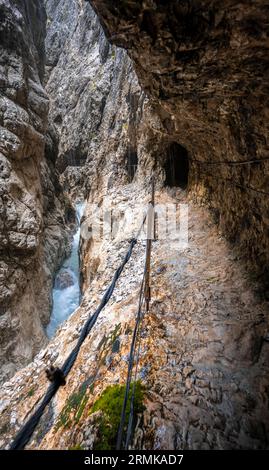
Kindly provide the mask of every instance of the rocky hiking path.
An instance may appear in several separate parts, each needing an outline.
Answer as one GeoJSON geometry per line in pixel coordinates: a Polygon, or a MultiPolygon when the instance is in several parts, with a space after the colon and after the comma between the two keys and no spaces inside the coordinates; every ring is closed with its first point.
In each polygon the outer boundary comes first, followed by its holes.
{"type": "Polygon", "coordinates": [[[174,250],[173,244],[157,243],[153,250],[156,264],[159,268],[155,272],[152,284],[154,289],[152,310],[164,330],[163,336],[164,340],[158,350],[161,360],[156,359],[156,368],[152,375],[152,386],[149,394],[153,408],[147,407],[148,420],[154,423],[157,429],[154,446],[158,448],[202,449],[217,448],[265,448],[268,444],[268,392],[267,387],[269,344],[263,340],[268,332],[268,303],[258,303],[250,289],[246,274],[225,242],[218,234],[217,227],[213,224],[207,211],[194,205],[189,204],[189,247],[181,253],[174,250]]]}
{"type": "MultiPolygon", "coordinates": [[[[268,333],[268,303],[257,300],[251,290],[244,270],[227,244],[220,236],[206,209],[193,205],[183,190],[156,191],[156,203],[189,203],[189,246],[180,252],[175,241],[161,240],[153,242],[152,255],[152,299],[150,313],[145,319],[141,340],[141,355],[138,375],[145,387],[144,400],[146,405],[136,424],[133,447],[151,449],[268,448],[268,392],[267,388],[269,344],[264,339],[268,333]]],[[[113,297],[100,316],[94,330],[85,342],[65,387],[60,389],[37,431],[30,447],[44,449],[95,448],[99,438],[100,411],[93,412],[93,404],[108,386],[125,382],[128,356],[145,256],[145,242],[140,240],[118,283],[113,297]]],[[[112,244],[106,241],[93,243],[88,261],[92,279],[85,292],[81,306],[61,328],[45,350],[41,351],[34,362],[3,386],[0,397],[1,405],[1,446],[5,447],[47,387],[43,368],[51,361],[59,366],[75,344],[80,327],[97,304],[128,244],[119,240],[112,244]]],[[[143,198],[143,192],[132,185],[111,190],[114,207],[123,211],[143,198]]]]}

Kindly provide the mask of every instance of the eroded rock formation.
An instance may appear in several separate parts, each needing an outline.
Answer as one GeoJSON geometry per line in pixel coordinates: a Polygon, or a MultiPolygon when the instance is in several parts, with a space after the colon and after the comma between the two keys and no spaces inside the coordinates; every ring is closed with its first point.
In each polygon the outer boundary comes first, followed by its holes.
{"type": "Polygon", "coordinates": [[[10,376],[18,367],[27,363],[46,341],[43,328],[49,317],[52,280],[53,274],[65,254],[67,239],[65,214],[63,198],[54,167],[53,156],[57,151],[51,135],[46,135],[49,100],[42,84],[44,73],[45,10],[41,1],[15,1],[1,0],[0,5],[1,24],[0,79],[1,84],[0,129],[1,134],[0,151],[0,322],[1,346],[0,350],[1,378],[10,376]]]}
{"type": "MultiPolygon", "coordinates": [[[[50,97],[50,108],[49,119],[51,124],[56,130],[59,140],[59,151],[57,159],[57,167],[62,174],[61,178],[65,189],[75,197],[80,193],[85,196],[91,194],[91,198],[96,200],[98,190],[101,194],[107,187],[131,180],[135,174],[140,154],[153,151],[151,147],[155,148],[157,135],[150,131],[150,120],[151,110],[145,95],[140,87],[130,59],[124,50],[111,46],[107,40],[96,15],[88,3],[84,2],[62,0],[58,2],[53,0],[46,0],[46,8],[48,16],[47,25],[46,48],[47,91],[50,97]],[[143,113],[148,115],[143,119],[143,113]]],[[[151,171],[144,165],[144,174],[151,171]]]]}
{"type": "Polygon", "coordinates": [[[243,2],[196,0],[177,1],[147,0],[132,1],[92,0],[90,2],[98,14],[109,40],[113,43],[128,50],[143,88],[151,98],[156,111],[161,117],[163,138],[156,159],[174,141],[187,148],[190,161],[189,189],[193,190],[195,199],[208,204],[212,208],[216,220],[227,238],[238,245],[241,253],[248,259],[251,272],[255,270],[268,286],[269,243],[268,230],[269,165],[268,156],[268,77],[266,73],[268,65],[268,4],[264,0],[243,2]]]}

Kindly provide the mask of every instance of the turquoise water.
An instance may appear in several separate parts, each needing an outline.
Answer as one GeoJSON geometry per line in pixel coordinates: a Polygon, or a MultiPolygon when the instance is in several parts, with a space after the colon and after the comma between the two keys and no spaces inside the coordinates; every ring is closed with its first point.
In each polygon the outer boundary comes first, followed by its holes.
{"type": "Polygon", "coordinates": [[[71,254],[68,259],[66,259],[58,273],[57,273],[53,290],[53,306],[50,321],[46,329],[46,333],[49,338],[53,337],[59,325],[63,323],[76,309],[79,305],[81,299],[80,282],[79,244],[80,238],[80,222],[84,211],[85,203],[76,203],[76,212],[78,225],[77,230],[73,237],[71,254]],[[59,280],[64,274],[69,280],[67,287],[59,288],[59,280]]]}

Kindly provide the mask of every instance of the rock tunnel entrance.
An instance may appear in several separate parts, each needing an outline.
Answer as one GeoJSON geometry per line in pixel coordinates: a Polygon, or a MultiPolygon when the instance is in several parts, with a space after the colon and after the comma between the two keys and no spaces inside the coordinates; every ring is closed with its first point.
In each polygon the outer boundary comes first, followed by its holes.
{"type": "Polygon", "coordinates": [[[188,184],[189,166],[188,151],[181,145],[175,142],[170,144],[167,150],[166,160],[165,161],[164,168],[166,176],[165,183],[166,186],[172,187],[176,186],[186,190],[188,184]]]}
{"type": "Polygon", "coordinates": [[[129,182],[131,182],[133,179],[137,170],[138,160],[138,158],[136,150],[133,148],[129,148],[127,152],[126,158],[127,162],[127,169],[129,182]]]}

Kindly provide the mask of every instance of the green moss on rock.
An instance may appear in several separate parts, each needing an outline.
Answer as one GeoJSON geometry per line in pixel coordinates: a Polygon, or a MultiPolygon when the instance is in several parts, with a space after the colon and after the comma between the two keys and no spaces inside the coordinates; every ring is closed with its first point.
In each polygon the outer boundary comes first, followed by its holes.
{"type": "Polygon", "coordinates": [[[81,417],[86,405],[88,400],[88,396],[86,394],[86,387],[82,387],[79,391],[72,394],[68,399],[66,404],[60,414],[56,426],[56,431],[62,427],[66,428],[70,427],[72,423],[78,423],[81,417]]]}
{"type": "Polygon", "coordinates": [[[33,387],[28,391],[27,396],[28,397],[32,397],[34,394],[36,389],[33,387]]]}
{"type": "MultiPolygon", "coordinates": [[[[103,412],[99,419],[98,439],[96,441],[94,446],[95,450],[111,450],[115,449],[117,434],[120,422],[121,413],[126,386],[117,384],[106,388],[101,395],[93,405],[90,411],[90,414],[99,411],[103,412]]],[[[140,381],[135,383],[134,412],[134,426],[136,422],[138,414],[143,412],[144,408],[143,403],[143,398],[144,394],[143,387],[140,381]]],[[[131,392],[127,403],[125,428],[127,428],[128,420],[130,410],[131,392]]],[[[131,391],[134,384],[132,382],[131,387],[131,391]]]]}
{"type": "Polygon", "coordinates": [[[75,445],[70,447],[68,450],[84,450],[83,446],[81,444],[77,444],[75,445]]]}

